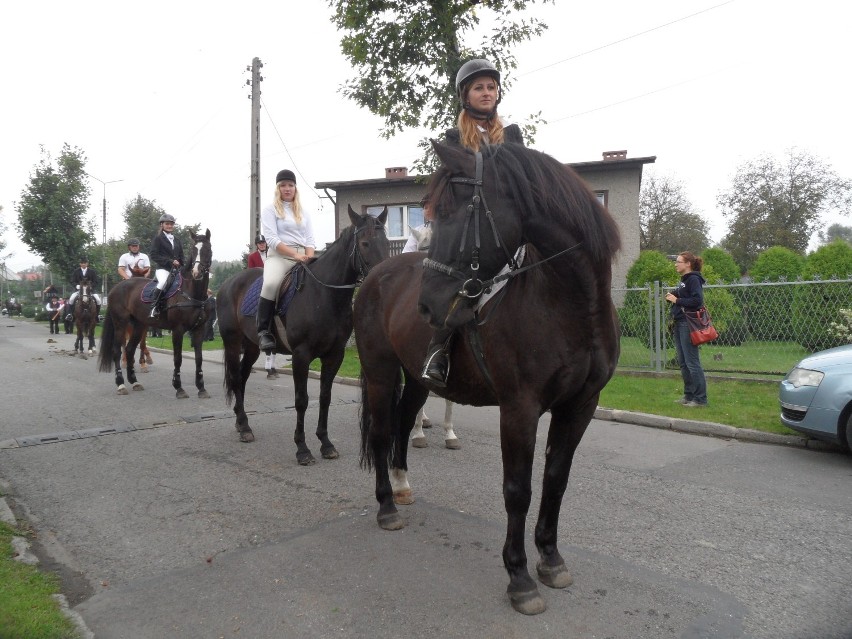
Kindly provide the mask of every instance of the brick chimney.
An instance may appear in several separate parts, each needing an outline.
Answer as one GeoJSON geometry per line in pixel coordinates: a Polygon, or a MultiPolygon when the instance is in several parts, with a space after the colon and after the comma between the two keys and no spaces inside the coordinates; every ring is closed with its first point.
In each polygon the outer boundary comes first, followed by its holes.
{"type": "Polygon", "coordinates": [[[603,161],[608,161],[625,160],[627,156],[627,150],[621,150],[619,151],[613,151],[603,152],[603,161]]]}
{"type": "Polygon", "coordinates": [[[397,179],[407,177],[407,167],[389,167],[385,169],[385,179],[397,179]]]}

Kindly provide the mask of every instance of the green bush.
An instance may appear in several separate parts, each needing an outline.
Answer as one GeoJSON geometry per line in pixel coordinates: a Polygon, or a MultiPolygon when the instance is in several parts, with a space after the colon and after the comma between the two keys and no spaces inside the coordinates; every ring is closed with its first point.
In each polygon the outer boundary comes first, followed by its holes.
{"type": "Polygon", "coordinates": [[[796,340],[808,350],[815,351],[839,346],[845,343],[831,330],[831,324],[839,319],[841,308],[848,307],[849,289],[849,282],[832,282],[831,279],[846,279],[852,272],[852,247],[841,239],[816,250],[806,260],[802,275],[805,280],[822,279],[823,283],[796,287],[792,304],[793,325],[796,340]]]}
{"type": "Polygon", "coordinates": [[[702,252],[701,257],[704,264],[702,271],[711,266],[713,270],[723,282],[730,283],[739,281],[741,272],[731,255],[722,249],[718,248],[709,248],[702,252]]]}

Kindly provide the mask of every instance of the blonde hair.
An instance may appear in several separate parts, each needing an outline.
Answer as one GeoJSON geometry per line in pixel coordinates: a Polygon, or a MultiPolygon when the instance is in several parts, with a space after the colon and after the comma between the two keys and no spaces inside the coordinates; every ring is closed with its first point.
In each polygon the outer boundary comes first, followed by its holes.
{"type": "Polygon", "coordinates": [[[499,116],[495,112],[493,116],[484,122],[473,118],[466,110],[462,110],[459,115],[457,121],[461,145],[475,152],[479,151],[482,143],[487,141],[488,144],[502,144],[504,140],[503,124],[499,116]],[[485,129],[484,133],[479,130],[479,126],[485,129]]]}
{"type": "MultiPolygon", "coordinates": [[[[284,202],[281,198],[279,186],[283,181],[275,184],[275,193],[273,202],[276,213],[279,218],[285,219],[284,202]]],[[[298,187],[296,185],[294,199],[291,205],[295,221],[300,225],[302,224],[302,207],[300,200],[298,187]]]]}

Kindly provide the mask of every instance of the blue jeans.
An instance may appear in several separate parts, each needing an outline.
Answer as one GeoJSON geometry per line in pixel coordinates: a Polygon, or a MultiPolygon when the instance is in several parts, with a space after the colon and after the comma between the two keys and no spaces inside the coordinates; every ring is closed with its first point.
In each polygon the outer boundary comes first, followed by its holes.
{"type": "Polygon", "coordinates": [[[675,323],[674,332],[674,338],[677,354],[677,358],[684,384],[684,396],[686,400],[702,404],[707,404],[707,390],[704,372],[700,362],[699,348],[693,345],[690,338],[690,328],[686,320],[680,320],[675,323]]]}

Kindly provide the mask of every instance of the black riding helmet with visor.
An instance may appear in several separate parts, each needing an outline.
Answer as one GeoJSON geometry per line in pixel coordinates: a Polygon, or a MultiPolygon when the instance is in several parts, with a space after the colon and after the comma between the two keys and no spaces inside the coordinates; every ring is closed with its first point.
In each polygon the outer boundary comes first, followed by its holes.
{"type": "Polygon", "coordinates": [[[459,70],[456,77],[456,91],[463,108],[474,118],[480,120],[487,120],[493,117],[502,98],[501,74],[490,61],[483,59],[473,59],[464,63],[459,70]],[[466,100],[466,95],[469,84],[476,78],[482,76],[488,76],[493,78],[497,84],[498,93],[494,108],[491,112],[484,112],[474,109],[466,100]]]}

